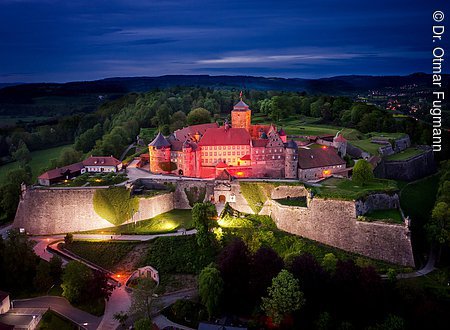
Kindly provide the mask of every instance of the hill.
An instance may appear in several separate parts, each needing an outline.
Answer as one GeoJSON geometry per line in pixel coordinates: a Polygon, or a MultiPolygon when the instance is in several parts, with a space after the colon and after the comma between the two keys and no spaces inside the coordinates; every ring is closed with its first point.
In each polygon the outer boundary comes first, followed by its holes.
{"type": "Polygon", "coordinates": [[[286,78],[274,78],[247,76],[220,76],[198,75],[171,75],[156,77],[135,77],[109,78],[100,80],[63,83],[43,83],[23,84],[3,87],[0,83],[0,115],[36,115],[55,116],[71,114],[79,112],[91,112],[105,99],[115,98],[130,92],[144,92],[158,88],[163,88],[179,86],[194,86],[214,88],[227,88],[267,90],[302,91],[312,94],[343,95],[351,96],[373,90],[388,89],[394,91],[399,90],[404,86],[414,86],[419,89],[430,89],[431,76],[423,73],[418,73],[406,76],[340,76],[328,78],[314,79],[286,78]]]}

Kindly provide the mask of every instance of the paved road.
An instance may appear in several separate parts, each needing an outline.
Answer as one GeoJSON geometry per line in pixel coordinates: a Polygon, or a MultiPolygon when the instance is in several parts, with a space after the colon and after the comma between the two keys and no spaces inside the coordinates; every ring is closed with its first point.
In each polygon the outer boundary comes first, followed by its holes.
{"type": "Polygon", "coordinates": [[[101,318],[92,315],[86,312],[80,310],[72,306],[65,298],[53,296],[44,296],[28,299],[14,300],[13,303],[14,308],[50,308],[63,315],[75,323],[87,329],[91,330],[97,329],[100,323],[101,318]]]}
{"type": "Polygon", "coordinates": [[[102,320],[98,328],[100,330],[106,330],[115,329],[119,327],[119,322],[114,319],[114,314],[119,312],[123,312],[128,313],[131,306],[131,299],[129,294],[125,291],[125,286],[121,286],[120,288],[116,287],[112,293],[106,305],[105,312],[102,320]]]}
{"type": "Polygon", "coordinates": [[[193,330],[195,329],[191,328],[178,324],[175,323],[167,319],[164,315],[160,314],[152,318],[152,321],[157,325],[159,329],[163,329],[167,327],[172,327],[178,329],[189,330],[193,330]]]}

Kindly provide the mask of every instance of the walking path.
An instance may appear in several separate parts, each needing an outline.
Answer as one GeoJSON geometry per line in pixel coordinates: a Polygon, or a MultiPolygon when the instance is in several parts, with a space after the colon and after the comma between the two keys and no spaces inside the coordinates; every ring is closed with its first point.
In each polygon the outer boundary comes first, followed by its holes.
{"type": "MultiPolygon", "coordinates": [[[[114,314],[118,312],[127,312],[131,306],[131,298],[124,285],[115,288],[106,304],[105,311],[103,318],[100,318],[93,329],[109,330],[110,329],[117,329],[120,325],[118,321],[114,319],[114,314]]],[[[87,265],[88,267],[102,271],[112,276],[112,273],[94,264],[66,251],[59,249],[58,243],[64,239],[64,235],[53,235],[49,236],[39,236],[31,237],[36,243],[33,249],[37,255],[48,262],[54,254],[49,251],[56,251],[59,255],[63,257],[63,263],[66,264],[68,260],[77,260],[87,265]]],[[[81,234],[75,234],[73,239],[115,240],[120,241],[148,241],[158,237],[173,236],[192,235],[198,232],[194,229],[186,231],[182,231],[164,234],[148,235],[111,235],[81,234]]],[[[195,291],[189,290],[161,296],[160,300],[164,306],[168,306],[177,300],[195,294],[195,291]]],[[[80,325],[84,323],[93,324],[91,321],[80,323],[70,315],[65,314],[68,310],[64,308],[56,311],[80,325]]],[[[37,303],[41,301],[36,298],[26,301],[31,301],[32,305],[27,307],[42,308],[43,304],[37,303]]],[[[117,277],[113,279],[117,284],[117,277]]],[[[61,298],[69,304],[64,298],[61,298]]],[[[46,308],[50,306],[44,306],[46,308]]]]}
{"type": "Polygon", "coordinates": [[[173,322],[166,318],[164,315],[160,314],[155,317],[151,320],[158,326],[159,329],[164,329],[167,327],[171,327],[175,329],[190,330],[195,330],[192,328],[190,328],[173,322]]]}

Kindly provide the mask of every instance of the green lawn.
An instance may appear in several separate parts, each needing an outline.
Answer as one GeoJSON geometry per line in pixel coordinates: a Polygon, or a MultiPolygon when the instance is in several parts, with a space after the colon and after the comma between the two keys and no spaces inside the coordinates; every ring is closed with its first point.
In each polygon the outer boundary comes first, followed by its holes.
{"type": "Polygon", "coordinates": [[[105,186],[114,185],[122,182],[127,180],[127,174],[110,172],[111,173],[94,173],[96,174],[89,173],[85,173],[71,180],[64,180],[68,182],[61,182],[54,185],[61,187],[70,187],[93,186],[105,186]]]}
{"type": "Polygon", "coordinates": [[[101,234],[99,233],[108,234],[157,234],[171,232],[175,231],[181,228],[189,229],[193,228],[191,210],[175,209],[150,219],[140,221],[135,224],[127,224],[115,227],[112,227],[94,231],[88,231],[90,233],[101,234]]]}
{"type": "Polygon", "coordinates": [[[396,182],[391,180],[375,179],[371,182],[366,183],[363,185],[359,185],[348,179],[329,178],[321,182],[321,187],[311,187],[315,195],[322,197],[334,198],[348,200],[354,200],[365,196],[375,192],[393,192],[398,190],[396,182]]]}
{"type": "Polygon", "coordinates": [[[424,153],[424,150],[412,147],[410,148],[409,148],[396,154],[391,155],[385,158],[389,161],[394,161],[407,160],[413,157],[421,154],[424,153]]]}
{"type": "Polygon", "coordinates": [[[79,256],[102,267],[113,272],[115,268],[139,242],[115,241],[80,241],[76,240],[70,244],[65,246],[66,249],[79,256]]]}
{"type": "Polygon", "coordinates": [[[403,220],[400,211],[396,209],[387,209],[383,210],[377,210],[366,214],[365,217],[366,218],[370,221],[382,221],[390,223],[402,224],[403,220]]]}
{"type": "Polygon", "coordinates": [[[275,200],[277,202],[283,205],[292,206],[303,207],[307,207],[306,198],[307,197],[301,197],[297,198],[292,198],[286,199],[288,198],[283,199],[279,199],[275,200]]]}
{"type": "Polygon", "coordinates": [[[379,151],[377,150],[383,145],[379,144],[376,144],[371,142],[371,138],[367,139],[357,140],[350,140],[349,142],[356,147],[357,147],[371,154],[372,155],[379,155],[379,151]]]}
{"type": "MultiPolygon", "coordinates": [[[[33,183],[41,173],[43,168],[47,167],[49,164],[51,159],[55,159],[58,158],[62,150],[67,147],[72,146],[70,145],[61,146],[42,150],[32,152],[31,155],[32,159],[29,164],[32,170],[33,176],[33,183]]],[[[5,183],[7,173],[12,170],[18,168],[19,166],[18,162],[13,162],[0,166],[0,185],[5,183]]]]}
{"type": "Polygon", "coordinates": [[[79,327],[67,319],[54,312],[50,310],[43,315],[43,316],[41,320],[38,325],[37,329],[42,330],[58,330],[65,329],[69,330],[73,329],[75,330],[79,327]]]}

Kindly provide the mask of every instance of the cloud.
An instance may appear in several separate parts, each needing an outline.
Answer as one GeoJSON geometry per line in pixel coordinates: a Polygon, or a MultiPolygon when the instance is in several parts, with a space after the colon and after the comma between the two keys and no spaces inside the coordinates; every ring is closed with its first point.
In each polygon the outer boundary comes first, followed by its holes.
{"type": "Polygon", "coordinates": [[[317,53],[315,54],[304,54],[282,55],[252,55],[230,56],[226,56],[218,58],[213,59],[209,59],[199,60],[195,62],[198,64],[242,64],[265,63],[290,63],[300,61],[315,61],[322,60],[345,59],[350,59],[362,56],[361,54],[349,53],[339,53],[323,54],[317,53]]]}

